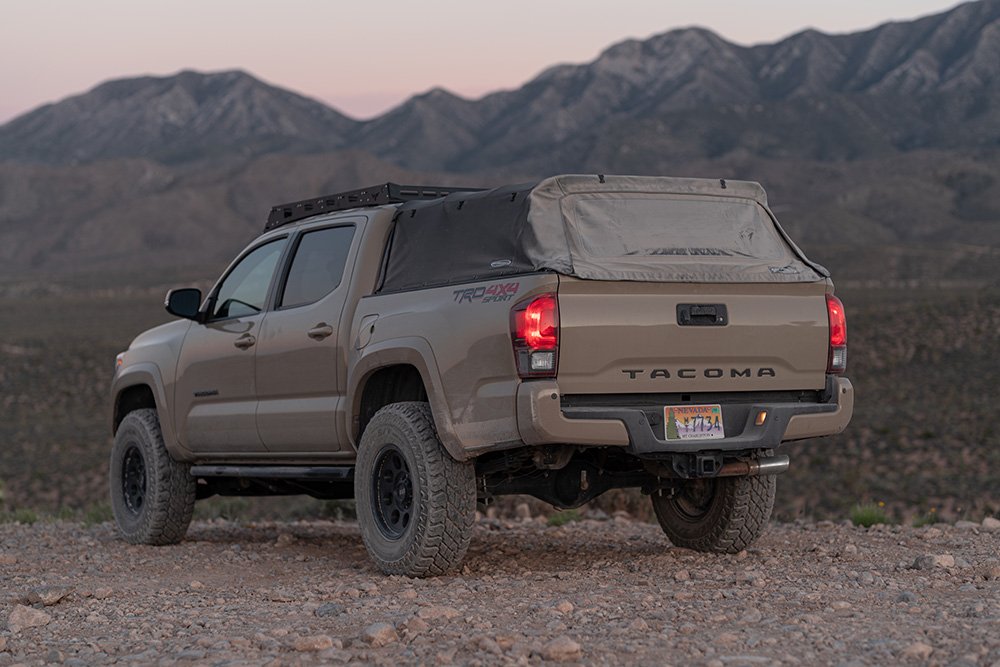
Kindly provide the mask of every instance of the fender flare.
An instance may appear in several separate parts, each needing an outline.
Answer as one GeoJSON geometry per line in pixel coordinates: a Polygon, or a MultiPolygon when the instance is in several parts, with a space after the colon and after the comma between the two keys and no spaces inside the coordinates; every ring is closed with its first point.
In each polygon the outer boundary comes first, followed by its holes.
{"type": "Polygon", "coordinates": [[[389,339],[368,345],[362,351],[362,355],[352,367],[348,379],[347,403],[349,407],[348,422],[348,434],[352,445],[356,450],[359,444],[355,434],[355,420],[359,414],[364,385],[371,376],[380,369],[400,364],[411,365],[417,369],[426,390],[439,438],[447,451],[456,460],[463,461],[471,458],[455,433],[448,406],[444,398],[443,386],[435,357],[430,343],[422,337],[414,336],[389,339]]]}
{"type": "Polygon", "coordinates": [[[169,403],[167,399],[161,373],[157,365],[151,362],[140,362],[126,367],[115,377],[112,383],[112,397],[111,426],[112,433],[116,431],[114,421],[120,395],[130,387],[143,386],[149,387],[153,395],[161,431],[168,451],[175,460],[184,461],[192,459],[192,453],[182,446],[176,435],[173,422],[169,417],[169,403]]]}

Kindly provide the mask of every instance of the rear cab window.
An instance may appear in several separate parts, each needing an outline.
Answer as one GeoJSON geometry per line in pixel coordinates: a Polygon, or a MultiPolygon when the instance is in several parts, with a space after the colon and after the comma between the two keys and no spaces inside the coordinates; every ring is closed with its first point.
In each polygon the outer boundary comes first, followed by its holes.
{"type": "Polygon", "coordinates": [[[354,225],[345,225],[304,232],[299,236],[291,263],[276,305],[278,309],[292,308],[316,302],[337,288],[341,283],[355,231],[354,225]]]}

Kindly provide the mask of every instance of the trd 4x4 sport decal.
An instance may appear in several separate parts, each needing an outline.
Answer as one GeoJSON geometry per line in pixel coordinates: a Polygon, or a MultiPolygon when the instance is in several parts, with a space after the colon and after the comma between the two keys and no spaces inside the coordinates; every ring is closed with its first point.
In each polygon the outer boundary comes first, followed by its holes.
{"type": "Polygon", "coordinates": [[[480,303],[503,302],[509,301],[517,292],[519,288],[519,282],[511,283],[496,283],[486,286],[480,286],[456,290],[453,292],[454,296],[454,301],[460,303],[480,303]]]}

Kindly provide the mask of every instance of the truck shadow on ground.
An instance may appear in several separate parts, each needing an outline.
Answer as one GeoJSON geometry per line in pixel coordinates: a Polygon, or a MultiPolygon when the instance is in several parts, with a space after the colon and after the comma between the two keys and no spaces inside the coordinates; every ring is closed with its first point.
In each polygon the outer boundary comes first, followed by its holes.
{"type": "MultiPolygon", "coordinates": [[[[754,555],[728,555],[702,554],[675,547],[653,527],[640,523],[603,527],[591,533],[585,526],[570,528],[554,528],[529,522],[499,529],[482,524],[477,526],[467,554],[461,565],[453,574],[469,576],[494,575],[522,575],[526,573],[587,573],[596,568],[611,568],[637,572],[674,571],[680,566],[709,561],[715,563],[733,565],[740,559],[749,565],[758,560],[767,549],[753,549],[754,555]]],[[[359,529],[355,523],[318,521],[280,524],[199,523],[192,527],[184,543],[191,547],[201,544],[224,548],[236,545],[246,549],[324,561],[331,568],[369,571],[374,577],[380,574],[367,556],[359,529]]]]}

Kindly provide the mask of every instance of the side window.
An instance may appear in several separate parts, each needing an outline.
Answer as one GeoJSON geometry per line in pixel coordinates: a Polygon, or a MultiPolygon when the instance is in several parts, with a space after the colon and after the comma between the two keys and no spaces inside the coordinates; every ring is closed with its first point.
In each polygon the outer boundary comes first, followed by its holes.
{"type": "Polygon", "coordinates": [[[209,319],[216,319],[248,316],[262,311],[265,305],[269,286],[286,240],[282,238],[267,243],[255,249],[248,254],[232,269],[219,286],[209,319]]]}
{"type": "Polygon", "coordinates": [[[305,233],[301,236],[292,261],[281,297],[278,302],[279,307],[288,308],[313,303],[328,294],[340,284],[354,233],[354,226],[344,226],[323,229],[305,233]]]}

